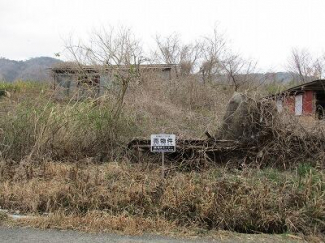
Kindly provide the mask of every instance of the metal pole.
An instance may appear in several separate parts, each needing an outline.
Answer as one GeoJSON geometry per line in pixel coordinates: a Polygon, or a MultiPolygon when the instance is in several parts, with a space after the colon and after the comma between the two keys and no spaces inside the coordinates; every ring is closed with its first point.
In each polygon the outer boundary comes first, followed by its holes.
{"type": "Polygon", "coordinates": [[[163,180],[165,176],[165,172],[164,159],[164,152],[162,152],[162,176],[163,180]]]}

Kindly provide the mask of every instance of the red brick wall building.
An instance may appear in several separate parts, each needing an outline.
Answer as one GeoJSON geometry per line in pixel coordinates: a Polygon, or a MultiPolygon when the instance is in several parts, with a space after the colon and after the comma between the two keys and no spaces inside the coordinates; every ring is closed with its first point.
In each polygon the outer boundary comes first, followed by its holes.
{"type": "Polygon", "coordinates": [[[281,112],[284,110],[291,112],[298,116],[313,116],[316,118],[323,119],[325,116],[325,80],[316,80],[311,82],[296,86],[280,93],[276,95],[272,96],[276,101],[278,111],[281,112]]]}

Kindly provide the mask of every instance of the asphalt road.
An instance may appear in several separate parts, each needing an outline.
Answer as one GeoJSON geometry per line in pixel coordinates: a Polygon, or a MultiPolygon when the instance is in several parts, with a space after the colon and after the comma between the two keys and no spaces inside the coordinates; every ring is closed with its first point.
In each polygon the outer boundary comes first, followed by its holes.
{"type": "Polygon", "coordinates": [[[125,236],[114,234],[96,234],[73,231],[45,230],[41,230],[30,228],[23,228],[17,227],[11,228],[0,226],[0,242],[3,243],[70,243],[135,243],[150,243],[148,242],[157,243],[166,243],[205,242],[218,242],[211,240],[212,241],[198,240],[187,240],[175,239],[166,237],[146,235],[142,236],[125,236]]]}
{"type": "Polygon", "coordinates": [[[0,226],[0,243],[109,243],[182,243],[224,243],[254,243],[258,242],[269,243],[273,243],[277,242],[282,243],[288,243],[307,242],[296,236],[285,237],[278,235],[268,235],[264,234],[260,235],[238,234],[231,234],[227,237],[223,236],[218,240],[198,238],[194,240],[192,239],[178,239],[169,237],[154,235],[131,236],[105,233],[88,233],[75,231],[47,230],[43,230],[31,228],[0,226]]]}

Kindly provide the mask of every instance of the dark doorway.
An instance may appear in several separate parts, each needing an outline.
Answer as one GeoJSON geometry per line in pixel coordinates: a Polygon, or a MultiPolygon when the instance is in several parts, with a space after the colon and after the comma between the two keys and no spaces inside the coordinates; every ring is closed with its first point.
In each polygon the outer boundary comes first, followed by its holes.
{"type": "Polygon", "coordinates": [[[325,92],[317,92],[316,95],[316,118],[321,119],[325,119],[325,92]]]}

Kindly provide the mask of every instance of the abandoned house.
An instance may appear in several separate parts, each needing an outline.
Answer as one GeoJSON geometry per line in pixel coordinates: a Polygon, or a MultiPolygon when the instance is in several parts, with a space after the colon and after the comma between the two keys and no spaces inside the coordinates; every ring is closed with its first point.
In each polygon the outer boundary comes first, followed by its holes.
{"type": "Polygon", "coordinates": [[[325,99],[325,79],[321,79],[306,83],[293,87],[271,97],[275,99],[278,112],[281,112],[285,109],[293,113],[298,116],[308,116],[313,117],[317,119],[324,119],[325,99]]]}
{"type": "MultiPolygon", "coordinates": [[[[92,66],[79,66],[75,64],[68,64],[55,67],[49,69],[53,78],[53,87],[56,91],[57,98],[61,98],[69,96],[73,96],[79,98],[93,96],[100,96],[104,91],[113,87],[116,80],[116,72],[122,73],[130,71],[130,68],[125,66],[115,66],[108,68],[92,66]]],[[[175,76],[176,65],[170,64],[151,64],[149,65],[138,65],[136,68],[142,79],[158,78],[164,80],[170,80],[175,76]]]]}

